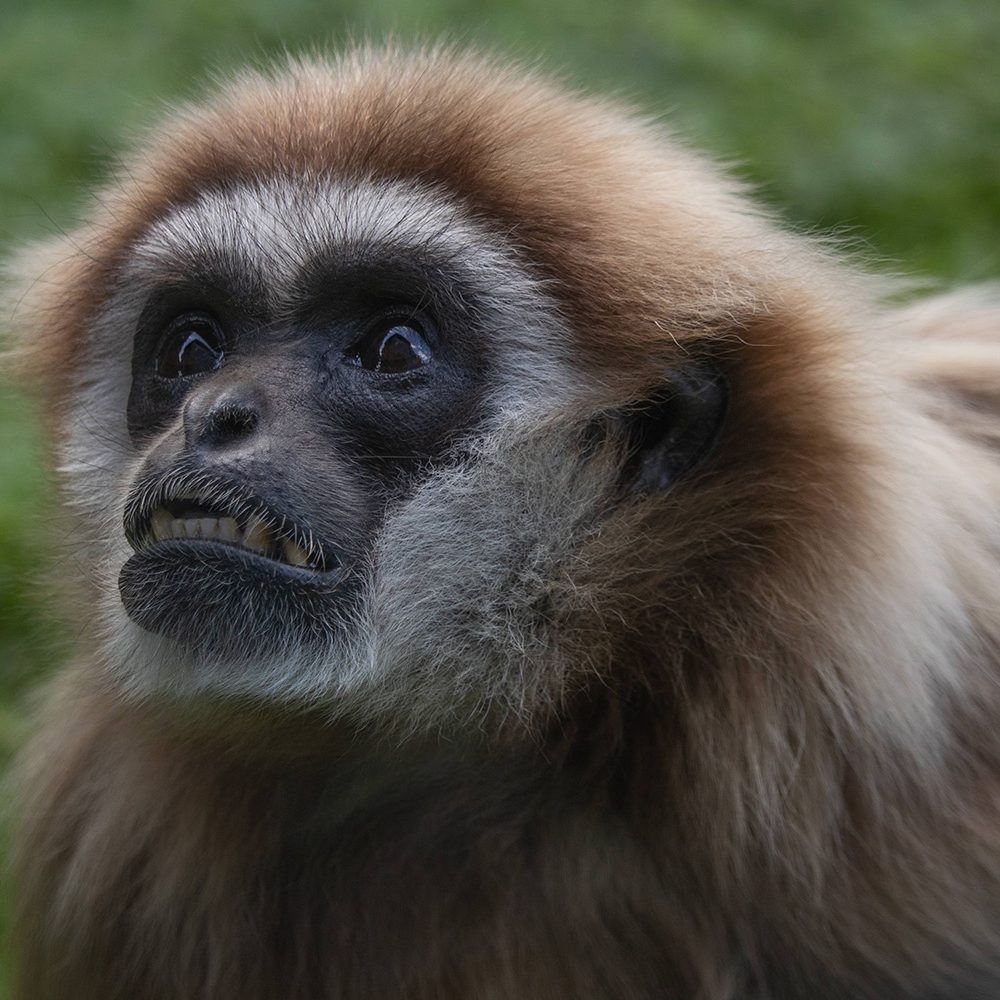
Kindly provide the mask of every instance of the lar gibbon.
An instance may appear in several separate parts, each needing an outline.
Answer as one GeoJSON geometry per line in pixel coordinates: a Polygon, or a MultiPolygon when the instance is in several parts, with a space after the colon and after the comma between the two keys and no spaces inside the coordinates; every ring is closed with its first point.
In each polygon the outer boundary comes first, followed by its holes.
{"type": "Polygon", "coordinates": [[[15,940],[21,1000],[548,1000],[904,1000],[1000,996],[1000,307],[969,292],[897,309],[885,284],[774,221],[723,171],[623,108],[477,56],[373,49],[242,76],[168,118],[138,146],[78,229],[18,258],[12,301],[21,367],[44,394],[68,523],[62,563],[79,655],[62,671],[19,770],[15,940]]]}

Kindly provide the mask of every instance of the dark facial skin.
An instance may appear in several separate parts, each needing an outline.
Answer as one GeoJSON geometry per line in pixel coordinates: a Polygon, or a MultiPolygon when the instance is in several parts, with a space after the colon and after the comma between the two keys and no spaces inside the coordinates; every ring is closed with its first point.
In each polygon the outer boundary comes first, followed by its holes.
{"type": "Polygon", "coordinates": [[[278,319],[250,295],[239,295],[223,281],[204,281],[164,289],[150,299],[136,333],[128,422],[135,448],[148,453],[127,504],[125,531],[136,552],[120,573],[120,590],[127,612],[142,627],[223,656],[286,648],[289,642],[323,638],[339,627],[355,596],[365,560],[387,508],[406,496],[428,469],[441,464],[480,418],[488,364],[482,341],[466,318],[435,304],[418,274],[379,269],[347,274],[304,292],[302,309],[278,319]],[[167,516],[185,522],[218,522],[208,538],[156,538],[154,522],[167,516]],[[220,519],[231,519],[238,529],[236,539],[218,537],[220,519]],[[256,549],[246,544],[247,534],[259,522],[256,549]]]}

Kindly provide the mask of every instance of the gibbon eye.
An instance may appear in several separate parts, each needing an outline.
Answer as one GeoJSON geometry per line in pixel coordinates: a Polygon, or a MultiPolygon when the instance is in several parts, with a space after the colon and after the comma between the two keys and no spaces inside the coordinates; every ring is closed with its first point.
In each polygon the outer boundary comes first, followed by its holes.
{"type": "Polygon", "coordinates": [[[354,363],[368,370],[380,373],[393,374],[413,370],[426,364],[431,360],[432,354],[419,323],[413,319],[401,320],[393,319],[379,324],[354,347],[351,359],[354,363]]]}
{"type": "Polygon", "coordinates": [[[157,359],[157,372],[160,377],[168,379],[187,377],[215,370],[221,365],[224,356],[223,339],[218,323],[208,314],[199,313],[180,316],[170,325],[161,345],[157,359]]]}

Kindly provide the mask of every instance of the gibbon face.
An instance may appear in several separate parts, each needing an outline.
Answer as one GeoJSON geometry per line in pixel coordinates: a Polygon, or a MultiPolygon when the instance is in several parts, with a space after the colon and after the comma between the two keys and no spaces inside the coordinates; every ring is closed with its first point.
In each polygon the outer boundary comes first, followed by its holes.
{"type": "MultiPolygon", "coordinates": [[[[631,496],[661,492],[708,454],[721,426],[727,391],[716,366],[695,358],[650,373],[649,396],[612,411],[597,396],[571,352],[557,306],[529,261],[439,191],[400,181],[348,183],[309,178],[281,178],[200,194],[149,227],[135,244],[95,329],[95,345],[106,357],[83,410],[104,429],[124,423],[111,494],[99,499],[121,515],[109,523],[110,572],[122,564],[104,614],[130,687],[152,693],[162,688],[293,701],[359,685],[346,675],[372,659],[380,672],[405,672],[413,663],[392,641],[399,623],[435,644],[439,616],[475,615],[481,592],[518,570],[519,550],[539,540],[561,503],[570,499],[591,521],[590,532],[631,496]],[[562,483],[538,509],[532,495],[547,492],[536,437],[551,451],[553,434],[563,447],[561,476],[584,475],[586,495],[574,498],[562,483]],[[529,463],[518,483],[484,482],[481,465],[508,461],[511,435],[529,463]]],[[[73,445],[81,454],[94,447],[93,439],[73,445]]]]}
{"type": "Polygon", "coordinates": [[[376,537],[393,511],[499,412],[501,391],[518,402],[529,387],[512,384],[510,354],[525,354],[518,341],[535,333],[534,368],[540,383],[558,364],[546,354],[537,290],[506,248],[469,223],[441,196],[399,183],[346,185],[295,178],[200,198],[156,225],[137,248],[129,295],[143,305],[134,326],[127,408],[129,449],[140,463],[127,490],[123,532],[133,551],[119,578],[124,608],[137,625],[207,655],[286,655],[296,648],[317,649],[352,631],[350,618],[362,611],[376,537]]]}

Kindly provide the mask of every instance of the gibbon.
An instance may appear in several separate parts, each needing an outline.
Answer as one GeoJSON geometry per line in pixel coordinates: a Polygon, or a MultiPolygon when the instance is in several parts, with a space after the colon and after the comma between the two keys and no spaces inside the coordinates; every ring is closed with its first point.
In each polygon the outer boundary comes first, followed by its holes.
{"type": "Polygon", "coordinates": [[[894,286],[777,223],[717,166],[626,109],[475,54],[367,49],[240,76],[147,134],[74,232],[23,253],[11,267],[16,360],[43,395],[67,521],[60,564],[78,655],[56,678],[38,732],[18,764],[14,939],[20,1000],[670,1000],[955,1000],[1000,994],[1000,308],[988,292],[961,292],[902,307],[894,286]]]}

